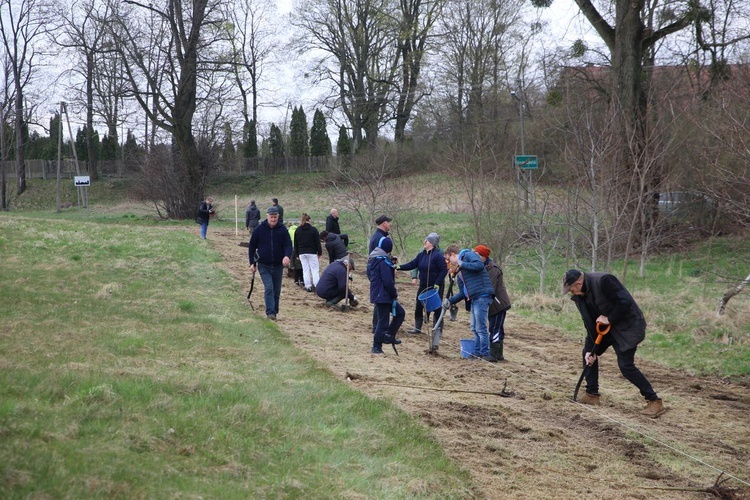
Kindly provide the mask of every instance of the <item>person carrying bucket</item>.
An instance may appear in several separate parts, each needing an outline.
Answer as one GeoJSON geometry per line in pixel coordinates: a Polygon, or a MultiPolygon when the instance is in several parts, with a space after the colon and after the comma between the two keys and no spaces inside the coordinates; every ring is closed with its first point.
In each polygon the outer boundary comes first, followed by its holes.
{"type": "MultiPolygon", "coordinates": [[[[396,266],[396,269],[406,271],[416,269],[418,270],[419,283],[414,315],[415,321],[414,327],[406,332],[412,334],[421,334],[424,322],[425,304],[428,313],[440,309],[442,303],[444,291],[444,281],[448,271],[446,262],[439,248],[439,235],[432,231],[424,240],[424,249],[418,253],[414,259],[407,263],[396,266]]],[[[433,340],[428,351],[433,352],[438,350],[443,328],[442,322],[439,318],[439,314],[433,314],[433,340]]]]}

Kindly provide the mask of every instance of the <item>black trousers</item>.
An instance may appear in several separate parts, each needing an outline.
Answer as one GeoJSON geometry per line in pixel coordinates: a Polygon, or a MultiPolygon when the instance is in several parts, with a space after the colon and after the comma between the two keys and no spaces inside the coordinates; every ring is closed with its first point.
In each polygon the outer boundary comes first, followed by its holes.
{"type": "MultiPolygon", "coordinates": [[[[637,347],[631,349],[623,352],[619,351],[611,335],[605,335],[601,343],[596,351],[597,356],[604,353],[611,345],[616,353],[618,366],[623,376],[635,386],[638,388],[642,396],[649,401],[658,399],[657,393],[653,389],[650,383],[640,370],[635,366],[634,359],[637,347]]],[[[598,358],[588,369],[585,376],[587,386],[586,392],[593,395],[599,395],[598,368],[598,358]]],[[[584,359],[583,365],[585,369],[585,356],[586,352],[592,352],[594,345],[593,340],[587,336],[582,355],[584,359]]]]}

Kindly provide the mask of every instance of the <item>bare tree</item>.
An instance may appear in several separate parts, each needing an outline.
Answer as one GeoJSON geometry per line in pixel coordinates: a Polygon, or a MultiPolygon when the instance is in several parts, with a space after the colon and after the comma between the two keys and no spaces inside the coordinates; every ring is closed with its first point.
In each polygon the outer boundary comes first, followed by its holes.
{"type": "Polygon", "coordinates": [[[336,93],[328,97],[335,107],[341,109],[351,125],[355,148],[365,146],[374,147],[377,143],[378,132],[382,125],[391,118],[389,107],[393,98],[393,83],[400,66],[400,56],[396,44],[399,26],[391,14],[395,9],[394,0],[303,0],[293,24],[302,30],[302,38],[296,42],[302,50],[310,50],[313,55],[317,81],[331,82],[336,93]]]}
{"type": "Polygon", "coordinates": [[[49,13],[48,5],[42,0],[23,0],[19,1],[1,0],[0,5],[0,33],[7,60],[10,66],[10,73],[13,82],[14,106],[14,125],[16,140],[16,182],[17,194],[22,194],[26,189],[26,181],[24,147],[24,142],[26,135],[26,125],[24,117],[24,91],[31,80],[36,69],[35,58],[38,52],[36,44],[44,33],[46,23],[49,13]]]}
{"type": "Polygon", "coordinates": [[[114,10],[109,23],[116,47],[122,57],[126,77],[136,100],[150,121],[171,135],[175,154],[170,185],[162,186],[162,196],[153,198],[163,205],[167,215],[172,218],[189,218],[194,216],[195,205],[204,195],[205,181],[209,168],[208,157],[202,155],[193,132],[193,120],[198,104],[199,79],[209,70],[214,68],[203,59],[211,44],[220,41],[218,26],[221,21],[218,0],[164,0],[147,4],[130,0],[125,0],[121,6],[129,9],[114,10]],[[150,43],[153,32],[149,23],[143,21],[152,15],[168,29],[163,33],[164,38],[150,43]],[[152,67],[153,54],[160,54],[161,65],[155,73],[152,67]],[[152,107],[146,100],[152,94],[152,107]],[[164,82],[159,82],[158,76],[164,77],[164,82]],[[210,31],[214,37],[203,31],[210,31]],[[170,190],[169,196],[163,190],[170,190]]]}

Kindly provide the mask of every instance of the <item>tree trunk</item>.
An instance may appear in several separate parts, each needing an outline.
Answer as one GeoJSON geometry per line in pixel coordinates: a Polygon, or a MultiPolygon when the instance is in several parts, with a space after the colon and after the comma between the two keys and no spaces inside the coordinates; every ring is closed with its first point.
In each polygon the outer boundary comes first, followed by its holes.
{"type": "Polygon", "coordinates": [[[742,292],[745,287],[750,283],[750,275],[748,275],[740,284],[733,289],[726,292],[722,298],[720,302],[719,308],[717,312],[717,316],[720,316],[724,314],[726,306],[729,300],[736,295],[742,292]]]}

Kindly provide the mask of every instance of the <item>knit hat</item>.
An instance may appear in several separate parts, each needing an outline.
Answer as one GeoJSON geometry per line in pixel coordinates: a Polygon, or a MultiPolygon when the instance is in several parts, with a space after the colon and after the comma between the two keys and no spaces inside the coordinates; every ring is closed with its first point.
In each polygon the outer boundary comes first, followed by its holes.
{"type": "Polygon", "coordinates": [[[563,284],[562,293],[563,295],[568,293],[570,289],[570,286],[574,283],[580,278],[582,274],[580,270],[574,269],[569,269],[565,274],[563,278],[563,284]]]}
{"type": "Polygon", "coordinates": [[[271,206],[267,208],[266,214],[271,215],[279,215],[279,211],[277,207],[275,206],[271,206]]]}
{"type": "Polygon", "coordinates": [[[391,239],[383,237],[380,241],[378,245],[379,249],[380,248],[387,253],[391,253],[391,252],[393,248],[393,243],[391,239]]]}
{"type": "Polygon", "coordinates": [[[491,251],[491,249],[485,245],[481,244],[474,247],[474,251],[479,255],[485,258],[489,258],[491,251]]]}
{"type": "Polygon", "coordinates": [[[433,246],[437,248],[439,244],[440,239],[438,234],[434,232],[432,232],[426,237],[425,241],[429,241],[433,246]]]}

